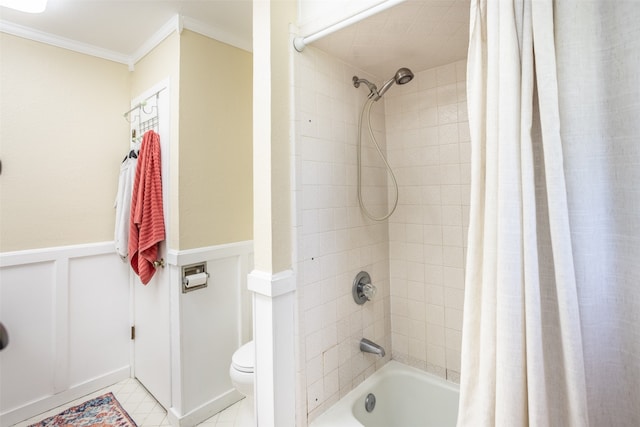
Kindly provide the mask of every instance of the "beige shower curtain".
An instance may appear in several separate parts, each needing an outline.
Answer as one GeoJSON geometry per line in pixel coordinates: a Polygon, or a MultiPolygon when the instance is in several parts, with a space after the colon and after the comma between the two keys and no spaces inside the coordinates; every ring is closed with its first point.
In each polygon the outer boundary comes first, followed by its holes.
{"type": "Polygon", "coordinates": [[[588,426],[586,390],[579,308],[569,226],[559,118],[552,2],[539,0],[506,1],[472,0],[470,42],[468,62],[468,102],[472,147],[472,185],[463,333],[459,426],[588,426]]]}
{"type": "Polygon", "coordinates": [[[467,84],[472,150],[472,187],[463,330],[461,388],[458,426],[640,426],[640,410],[637,403],[640,392],[640,291],[640,87],[640,1],[472,0],[467,84]]]}

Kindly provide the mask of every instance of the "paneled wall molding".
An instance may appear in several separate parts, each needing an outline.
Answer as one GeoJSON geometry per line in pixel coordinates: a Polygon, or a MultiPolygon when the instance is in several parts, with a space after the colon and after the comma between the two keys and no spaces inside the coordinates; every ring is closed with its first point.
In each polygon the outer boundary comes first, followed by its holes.
{"type": "Polygon", "coordinates": [[[172,249],[168,250],[166,262],[170,265],[182,266],[201,261],[203,259],[216,259],[245,254],[253,252],[253,241],[249,240],[225,244],[192,249],[182,250],[176,250],[172,249]]]}
{"type": "Polygon", "coordinates": [[[2,353],[0,360],[0,389],[8,391],[0,401],[0,426],[8,426],[112,384],[130,376],[130,340],[126,333],[129,323],[130,292],[128,264],[122,262],[116,253],[113,242],[94,243],[0,253],[0,314],[11,338],[9,345],[2,353]]]}
{"type": "Polygon", "coordinates": [[[60,259],[78,258],[83,257],[113,253],[115,255],[115,247],[113,241],[101,242],[55,247],[33,249],[0,253],[0,268],[55,260],[60,259]]]}
{"type": "MultiPolygon", "coordinates": [[[[129,377],[132,372],[129,335],[120,332],[129,330],[133,294],[130,290],[129,280],[130,268],[115,252],[113,241],[0,253],[0,298],[2,319],[13,339],[0,358],[0,380],[2,390],[13,390],[0,401],[0,427],[9,426],[129,377]]],[[[243,397],[235,391],[229,377],[228,370],[233,352],[252,337],[251,296],[247,288],[247,276],[253,265],[253,241],[244,241],[227,244],[179,251],[169,251],[165,258],[169,275],[171,318],[171,407],[167,408],[172,425],[189,427],[198,424],[243,397]],[[185,294],[181,292],[181,266],[204,261],[210,274],[209,287],[185,294]],[[202,378],[209,378],[205,385],[202,378]]]]}
{"type": "Polygon", "coordinates": [[[220,245],[181,250],[168,250],[165,261],[170,273],[171,313],[171,396],[171,407],[167,409],[169,422],[175,427],[188,427],[197,425],[223,409],[242,399],[242,395],[235,390],[228,375],[231,358],[236,349],[252,338],[251,295],[247,288],[247,277],[253,265],[253,241],[249,240],[220,245]],[[207,287],[182,294],[182,266],[205,262],[209,276],[207,287]]]}

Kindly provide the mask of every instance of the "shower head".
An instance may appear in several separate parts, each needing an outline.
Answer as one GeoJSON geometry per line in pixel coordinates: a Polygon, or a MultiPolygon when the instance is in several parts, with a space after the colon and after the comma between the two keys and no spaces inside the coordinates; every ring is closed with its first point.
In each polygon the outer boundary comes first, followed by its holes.
{"type": "Polygon", "coordinates": [[[413,79],[414,75],[410,69],[405,67],[398,69],[393,77],[383,84],[382,88],[378,92],[377,86],[365,79],[358,78],[357,76],[353,76],[352,80],[355,87],[358,88],[363,82],[370,90],[369,98],[373,98],[377,102],[392,85],[394,83],[401,85],[408,83],[413,79]]]}
{"type": "Polygon", "coordinates": [[[405,84],[409,82],[414,78],[414,74],[412,72],[409,68],[403,68],[405,67],[398,69],[394,77],[395,82],[400,85],[401,85],[405,84]]]}
{"type": "Polygon", "coordinates": [[[386,82],[383,85],[374,98],[375,101],[379,100],[390,87],[395,83],[401,85],[408,83],[413,79],[414,75],[410,69],[404,67],[397,70],[394,76],[386,82]]]}

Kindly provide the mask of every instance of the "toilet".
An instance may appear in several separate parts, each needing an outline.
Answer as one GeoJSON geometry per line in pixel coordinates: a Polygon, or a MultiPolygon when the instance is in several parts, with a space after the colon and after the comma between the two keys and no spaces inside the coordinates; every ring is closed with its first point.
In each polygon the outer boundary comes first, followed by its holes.
{"type": "Polygon", "coordinates": [[[254,417],[254,379],[255,349],[254,342],[250,341],[242,346],[234,352],[229,370],[231,380],[236,390],[247,397],[242,402],[239,415],[244,421],[241,425],[254,425],[253,421],[254,417]]]}

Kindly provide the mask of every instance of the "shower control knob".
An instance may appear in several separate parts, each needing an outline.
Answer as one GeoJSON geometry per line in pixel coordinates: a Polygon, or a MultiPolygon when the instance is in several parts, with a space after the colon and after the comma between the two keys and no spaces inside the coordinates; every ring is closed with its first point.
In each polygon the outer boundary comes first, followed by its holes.
{"type": "Polygon", "coordinates": [[[376,292],[376,287],[371,283],[371,279],[368,273],[362,270],[356,277],[353,282],[352,293],[354,300],[357,304],[361,305],[370,300],[375,296],[376,292]]]}
{"type": "Polygon", "coordinates": [[[377,290],[375,286],[369,283],[362,286],[362,292],[368,300],[372,300],[375,295],[377,290]]]}

